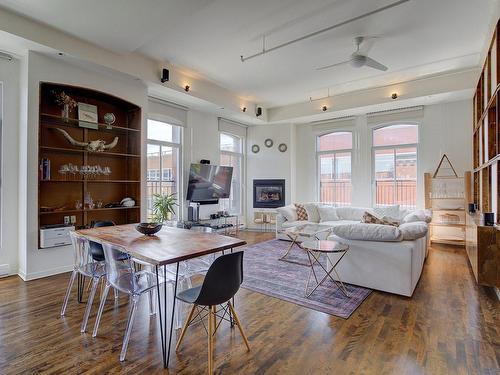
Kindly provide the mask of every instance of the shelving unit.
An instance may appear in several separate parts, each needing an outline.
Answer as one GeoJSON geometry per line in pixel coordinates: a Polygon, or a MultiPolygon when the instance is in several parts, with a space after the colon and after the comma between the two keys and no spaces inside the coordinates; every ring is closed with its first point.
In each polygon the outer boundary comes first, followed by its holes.
{"type": "MultiPolygon", "coordinates": [[[[499,143],[500,129],[498,125],[499,92],[500,64],[498,56],[499,41],[498,24],[492,38],[480,78],[477,85],[473,105],[473,170],[474,200],[481,212],[499,212],[498,187],[498,177],[500,157],[499,143]]],[[[497,214],[497,224],[499,219],[497,214]]]]}
{"type": "Polygon", "coordinates": [[[494,30],[473,100],[473,137],[472,141],[473,149],[473,173],[470,182],[473,187],[473,194],[472,201],[478,206],[478,211],[473,214],[466,213],[466,250],[477,282],[482,285],[500,287],[500,239],[499,222],[500,204],[498,184],[500,172],[500,128],[498,124],[499,117],[500,99],[499,91],[500,85],[500,21],[494,30]],[[484,212],[495,212],[497,225],[491,226],[485,226],[481,219],[484,212]]]}
{"type": "Polygon", "coordinates": [[[65,216],[76,216],[76,228],[88,227],[93,221],[104,220],[111,220],[119,224],[134,223],[140,221],[141,117],[141,108],[120,98],[90,89],[53,83],[40,83],[39,135],[39,163],[43,159],[49,159],[51,166],[50,181],[39,178],[38,213],[39,227],[54,224],[62,224],[65,216]],[[68,119],[61,117],[61,107],[56,104],[54,92],[59,93],[63,91],[76,101],[97,106],[98,115],[97,129],[80,127],[76,108],[70,114],[68,119]],[[69,163],[76,165],[98,165],[111,168],[111,174],[106,177],[86,178],[79,174],[73,175],[69,173],[65,176],[58,173],[61,166],[69,163]],[[91,152],[72,145],[55,129],[64,129],[73,138],[79,141],[104,140],[108,145],[115,137],[119,137],[118,143],[113,149],[102,152],[91,152]],[[76,209],[76,201],[83,203],[87,192],[95,201],[101,200],[103,204],[119,202],[126,197],[132,197],[137,204],[133,207],[109,207],[76,209]],[[104,123],[103,116],[107,112],[115,114],[116,120],[111,127],[104,123]]]}
{"type": "Polygon", "coordinates": [[[443,155],[439,164],[436,170],[433,174],[429,173],[424,173],[425,203],[425,207],[432,210],[433,216],[430,226],[430,242],[444,244],[460,246],[465,246],[465,241],[466,211],[467,202],[471,194],[470,189],[470,184],[465,183],[471,176],[471,172],[466,172],[463,178],[458,176],[450,161],[446,155],[443,155]]]}

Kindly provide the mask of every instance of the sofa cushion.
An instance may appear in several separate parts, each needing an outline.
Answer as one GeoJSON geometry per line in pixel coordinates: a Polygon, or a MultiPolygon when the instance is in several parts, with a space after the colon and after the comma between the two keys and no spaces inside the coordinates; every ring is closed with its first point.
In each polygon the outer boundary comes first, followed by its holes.
{"type": "Polygon", "coordinates": [[[318,224],[312,222],[301,220],[298,220],[294,221],[287,221],[282,224],[282,227],[285,228],[285,229],[294,227],[299,225],[304,226],[302,225],[313,224],[318,224]]]}
{"type": "Polygon", "coordinates": [[[374,213],[377,217],[382,218],[386,217],[388,218],[395,219],[399,221],[400,215],[400,206],[398,205],[390,205],[386,206],[382,206],[374,207],[373,210],[374,213]]]}
{"type": "Polygon", "coordinates": [[[415,240],[419,238],[423,237],[427,234],[428,226],[425,222],[421,221],[419,222],[413,222],[401,224],[399,227],[403,237],[403,240],[415,240]]]}
{"type": "Polygon", "coordinates": [[[420,222],[424,221],[422,222],[430,223],[432,219],[432,214],[430,210],[420,209],[421,210],[416,210],[411,212],[405,216],[402,220],[402,223],[420,222]]]}
{"type": "Polygon", "coordinates": [[[339,220],[339,218],[336,211],[336,208],[331,206],[318,206],[318,210],[320,218],[320,223],[326,222],[335,221],[339,220]]]}
{"type": "Polygon", "coordinates": [[[363,215],[367,209],[366,208],[354,207],[337,207],[336,210],[337,215],[339,218],[339,220],[354,220],[360,222],[362,218],[363,215]]]}
{"type": "Polygon", "coordinates": [[[385,225],[375,224],[357,223],[355,224],[345,224],[332,227],[332,233],[339,237],[347,239],[371,241],[402,241],[402,234],[398,227],[385,225]]]}
{"type": "Polygon", "coordinates": [[[380,218],[374,214],[368,211],[366,211],[363,216],[362,220],[361,221],[362,223],[373,224],[390,225],[395,226],[399,226],[399,220],[387,217],[384,217],[380,218]]]}
{"type": "Polygon", "coordinates": [[[296,210],[297,214],[297,220],[300,221],[307,221],[308,219],[307,212],[305,209],[304,205],[302,204],[295,203],[296,210]]]}
{"type": "Polygon", "coordinates": [[[334,221],[329,221],[321,222],[321,225],[332,226],[330,227],[336,226],[350,224],[355,224],[359,223],[359,221],[345,220],[338,220],[334,221]]]}
{"type": "Polygon", "coordinates": [[[317,203],[304,203],[303,205],[306,211],[307,215],[307,220],[311,222],[318,223],[320,222],[320,215],[318,210],[320,205],[317,203]]]}
{"type": "Polygon", "coordinates": [[[297,219],[297,214],[296,209],[294,205],[287,205],[287,206],[276,208],[277,212],[283,216],[287,221],[296,221],[297,219]]]}

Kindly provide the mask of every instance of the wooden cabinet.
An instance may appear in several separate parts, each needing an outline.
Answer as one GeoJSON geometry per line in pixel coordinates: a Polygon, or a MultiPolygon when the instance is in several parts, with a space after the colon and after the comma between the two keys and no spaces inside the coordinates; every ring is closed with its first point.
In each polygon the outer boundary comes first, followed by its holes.
{"type": "Polygon", "coordinates": [[[466,251],[477,283],[481,285],[495,287],[500,287],[500,228],[497,226],[487,226],[481,225],[480,221],[481,213],[472,214],[466,213],[466,251]]]}

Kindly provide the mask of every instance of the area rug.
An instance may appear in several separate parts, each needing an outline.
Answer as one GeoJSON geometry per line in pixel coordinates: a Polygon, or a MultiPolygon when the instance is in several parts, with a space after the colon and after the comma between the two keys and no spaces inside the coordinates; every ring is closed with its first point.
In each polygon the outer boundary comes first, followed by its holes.
{"type": "MultiPolygon", "coordinates": [[[[304,295],[305,287],[309,273],[309,267],[278,260],[289,246],[289,241],[271,240],[244,247],[244,276],[243,287],[250,290],[297,304],[298,305],[346,319],[352,314],[371,293],[371,289],[345,284],[350,297],[346,297],[333,281],[328,279],[307,299],[304,295]]],[[[294,246],[287,259],[302,263],[307,262],[307,254],[302,250],[294,246]]],[[[315,269],[319,280],[326,273],[316,264],[315,269]]],[[[311,277],[310,290],[314,287],[315,283],[314,277],[311,277]]]]}

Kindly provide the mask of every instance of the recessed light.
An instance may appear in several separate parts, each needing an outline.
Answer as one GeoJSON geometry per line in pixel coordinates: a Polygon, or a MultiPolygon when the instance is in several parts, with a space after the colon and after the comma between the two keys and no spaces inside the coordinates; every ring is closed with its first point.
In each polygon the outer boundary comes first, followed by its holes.
{"type": "Polygon", "coordinates": [[[391,96],[392,99],[394,100],[398,98],[398,94],[397,93],[393,93],[391,96]]]}
{"type": "Polygon", "coordinates": [[[242,112],[246,112],[247,108],[246,107],[242,107],[242,110],[241,108],[242,112]]]}
{"type": "Polygon", "coordinates": [[[328,107],[327,109],[327,106],[322,106],[322,108],[321,108],[323,112],[327,111],[328,107]]]}
{"type": "Polygon", "coordinates": [[[184,88],[185,91],[188,92],[190,91],[190,86],[188,85],[187,84],[184,88]]]}

